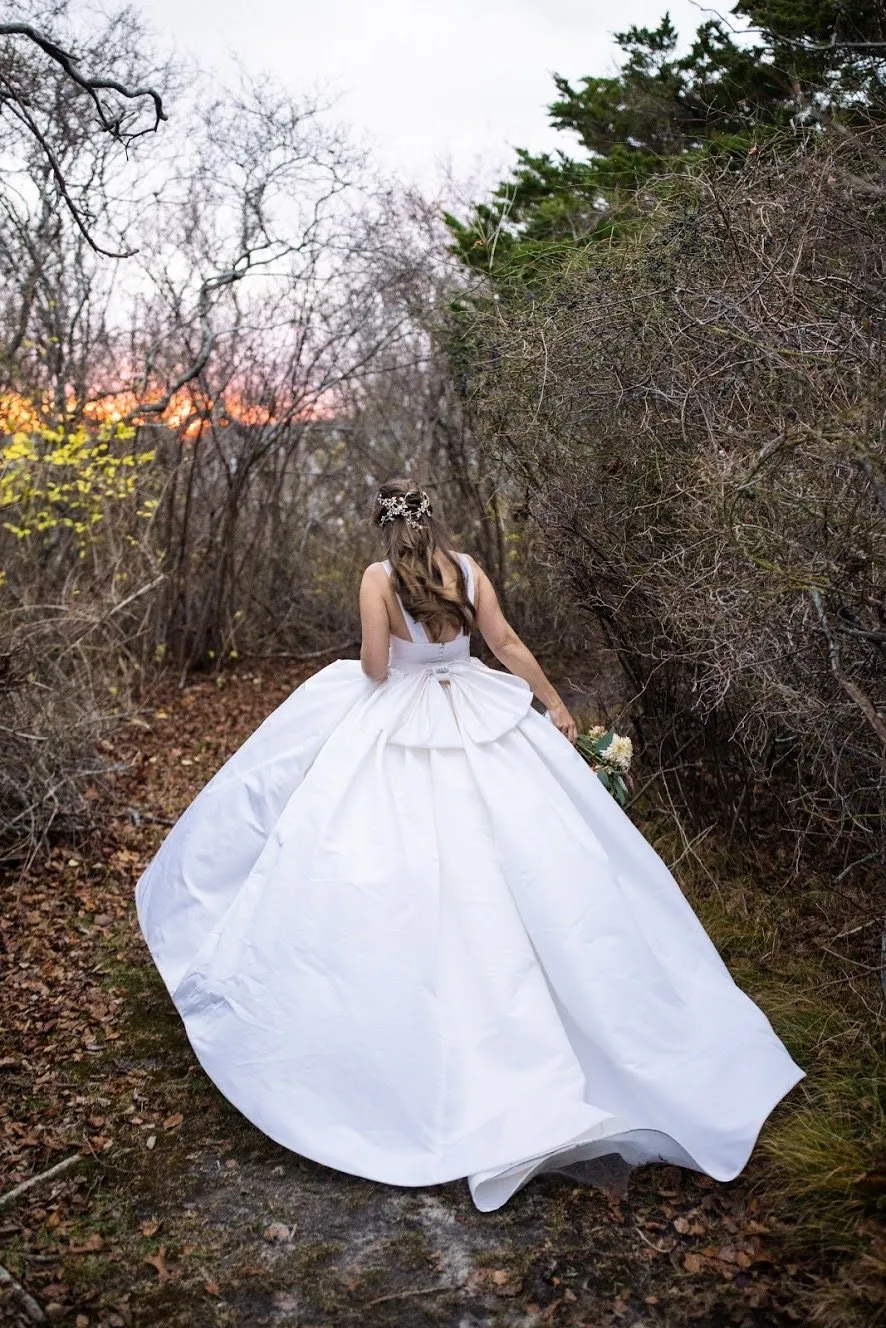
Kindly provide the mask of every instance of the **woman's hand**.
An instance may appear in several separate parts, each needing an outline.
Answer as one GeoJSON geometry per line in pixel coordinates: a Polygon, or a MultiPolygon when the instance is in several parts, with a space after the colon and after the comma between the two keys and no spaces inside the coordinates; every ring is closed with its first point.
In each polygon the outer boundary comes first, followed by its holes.
{"type": "Polygon", "coordinates": [[[577,726],[571,714],[563,702],[559,702],[548,708],[548,715],[557,728],[571,743],[575,743],[577,736],[577,726]]]}

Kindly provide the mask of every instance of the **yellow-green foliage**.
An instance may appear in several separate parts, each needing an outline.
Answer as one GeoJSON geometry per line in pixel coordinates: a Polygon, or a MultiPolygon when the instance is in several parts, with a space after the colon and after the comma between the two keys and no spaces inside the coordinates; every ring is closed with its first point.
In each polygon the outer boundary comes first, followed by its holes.
{"type": "MultiPolygon", "coordinates": [[[[64,527],[82,542],[102,519],[109,503],[121,502],[136,494],[140,470],[154,459],[154,450],[126,449],[137,431],[128,426],[108,422],[90,429],[83,423],[72,429],[43,426],[13,433],[0,444],[0,520],[3,530],[20,539],[64,527]]],[[[148,515],[156,504],[151,499],[142,504],[141,515],[148,515]]]]}

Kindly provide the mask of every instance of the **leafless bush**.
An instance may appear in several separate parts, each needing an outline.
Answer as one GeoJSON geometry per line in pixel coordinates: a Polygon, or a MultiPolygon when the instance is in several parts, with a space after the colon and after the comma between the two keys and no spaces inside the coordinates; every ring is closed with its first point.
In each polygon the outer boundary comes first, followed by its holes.
{"type": "Polygon", "coordinates": [[[107,776],[116,769],[108,740],[121,722],[138,722],[132,687],[137,678],[115,609],[126,604],[79,603],[75,595],[59,602],[28,606],[5,604],[0,615],[0,638],[5,644],[0,658],[0,861],[26,862],[39,852],[51,835],[63,833],[73,840],[83,840],[95,822],[108,789],[107,776]]]}
{"type": "Polygon", "coordinates": [[[644,197],[645,217],[612,248],[592,247],[559,273],[490,300],[465,302],[459,332],[474,345],[468,395],[476,429],[519,484],[579,602],[600,618],[637,692],[633,715],[650,757],[657,750],[676,796],[702,816],[713,812],[750,831],[773,821],[794,833],[797,848],[818,846],[841,855],[844,866],[883,854],[886,817],[886,480],[884,461],[886,289],[882,240],[886,218],[886,136],[876,129],[785,156],[750,159],[745,170],[662,181],[644,197]]]}

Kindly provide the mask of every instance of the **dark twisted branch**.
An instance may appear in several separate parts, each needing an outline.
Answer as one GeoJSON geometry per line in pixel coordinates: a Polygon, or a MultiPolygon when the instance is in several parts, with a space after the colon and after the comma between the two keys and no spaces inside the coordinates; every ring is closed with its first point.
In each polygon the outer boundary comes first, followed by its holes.
{"type": "MultiPolygon", "coordinates": [[[[168,119],[159,94],[151,87],[129,88],[113,78],[88,77],[81,72],[73,56],[44,34],[25,23],[0,23],[0,36],[25,36],[41,49],[60,66],[66,75],[89,95],[95,107],[103,129],[117,139],[123,140],[119,118],[110,119],[98,93],[104,90],[112,91],[129,100],[148,98],[153,102],[155,114],[154,124],[149,132],[155,132],[160,122],[168,119]]],[[[136,135],[125,135],[129,140],[136,135]]]]}
{"type": "MultiPolygon", "coordinates": [[[[27,38],[52,59],[72,82],[88,94],[96,111],[101,129],[117,142],[127,145],[145,133],[156,132],[160,122],[168,119],[159,93],[151,87],[130,88],[114,78],[86,76],[79,68],[73,55],[44,34],[26,23],[0,23],[0,36],[21,36],[27,38]],[[113,91],[131,102],[147,98],[154,104],[154,124],[137,132],[123,132],[121,114],[113,115],[103,103],[100,95],[101,91],[113,91]]],[[[115,258],[131,257],[137,250],[113,251],[102,247],[92,236],[88,224],[67,185],[61,165],[47,137],[42,131],[19,94],[8,88],[7,92],[0,92],[0,106],[6,105],[37,143],[46,158],[64,204],[85,240],[95,252],[103,256],[115,258]]]]}

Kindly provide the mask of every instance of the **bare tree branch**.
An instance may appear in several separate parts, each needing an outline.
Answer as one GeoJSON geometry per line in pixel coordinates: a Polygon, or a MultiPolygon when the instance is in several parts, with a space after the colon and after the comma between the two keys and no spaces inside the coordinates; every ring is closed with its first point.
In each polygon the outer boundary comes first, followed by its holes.
{"type": "MultiPolygon", "coordinates": [[[[82,72],[74,56],[44,33],[27,23],[0,23],[0,36],[27,38],[54,61],[73,84],[87,93],[96,112],[101,130],[125,148],[145,133],[156,132],[160,122],[168,119],[158,92],[150,87],[128,87],[117,79],[106,77],[90,77],[82,72]],[[123,116],[106,105],[99,94],[104,91],[114,92],[128,101],[148,100],[153,104],[154,120],[152,126],[136,131],[124,130],[123,116]]],[[[37,144],[46,159],[64,205],[83,237],[96,253],[109,258],[128,258],[138,251],[130,249],[119,251],[107,249],[93,239],[89,224],[82,209],[73,196],[57,154],[53,148],[46,133],[40,127],[24,95],[0,75],[0,106],[9,110],[37,144]]]]}
{"type": "Polygon", "coordinates": [[[70,194],[63,172],[55,154],[46,137],[39,128],[31,115],[20,103],[10,102],[9,98],[0,97],[0,101],[5,101],[15,115],[25,126],[41,147],[48,162],[60,194],[67,209],[79,231],[93,250],[104,257],[117,258],[133,257],[137,250],[114,251],[105,249],[94,240],[78,206],[70,194]]]}
{"type": "Polygon", "coordinates": [[[870,699],[854,681],[847,677],[843,669],[840,646],[829,623],[819,590],[813,588],[809,592],[809,596],[815,608],[828,644],[829,660],[831,670],[839,685],[861,710],[868,722],[882,742],[886,747],[886,720],[879,712],[870,699]]]}
{"type": "Polygon", "coordinates": [[[134,136],[121,134],[120,117],[112,118],[105,109],[98,94],[102,90],[114,91],[126,99],[134,100],[149,98],[154,104],[155,121],[150,132],[156,131],[160,122],[168,119],[158,92],[150,87],[129,88],[113,78],[89,77],[80,71],[73,55],[66,51],[44,34],[27,24],[19,23],[0,23],[0,36],[24,36],[34,43],[62,68],[66,75],[78,86],[88,93],[95,107],[104,130],[120,140],[134,136]]]}
{"type": "Polygon", "coordinates": [[[13,1295],[19,1302],[23,1312],[30,1322],[43,1325],[49,1322],[47,1318],[39,1304],[12,1275],[6,1267],[0,1264],[0,1287],[7,1286],[13,1295]]]}

